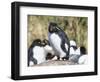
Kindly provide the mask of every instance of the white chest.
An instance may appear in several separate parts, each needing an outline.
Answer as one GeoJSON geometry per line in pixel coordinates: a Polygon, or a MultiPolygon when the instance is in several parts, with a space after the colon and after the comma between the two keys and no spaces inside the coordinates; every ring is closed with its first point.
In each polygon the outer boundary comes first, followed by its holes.
{"type": "Polygon", "coordinates": [[[60,40],[59,36],[54,33],[52,34],[51,34],[49,39],[50,39],[51,44],[53,47],[54,48],[57,50],[60,50],[61,38],[60,40]]]}
{"type": "Polygon", "coordinates": [[[80,55],[81,55],[80,48],[80,46],[75,52],[75,54],[80,55]]]}
{"type": "Polygon", "coordinates": [[[87,64],[88,62],[88,55],[84,55],[80,57],[78,61],[79,64],[87,64]]]}
{"type": "Polygon", "coordinates": [[[71,47],[70,48],[70,55],[71,55],[75,54],[75,50],[71,47]]]}
{"type": "Polygon", "coordinates": [[[59,36],[56,34],[54,33],[50,35],[49,38],[51,44],[53,48],[56,52],[55,51],[56,55],[60,55],[65,56],[65,52],[61,49],[61,40],[59,36]]]}
{"type": "Polygon", "coordinates": [[[33,53],[34,53],[33,57],[37,60],[38,64],[39,64],[46,61],[45,56],[46,58],[46,53],[43,47],[39,47],[37,46],[33,48],[33,53]]]}

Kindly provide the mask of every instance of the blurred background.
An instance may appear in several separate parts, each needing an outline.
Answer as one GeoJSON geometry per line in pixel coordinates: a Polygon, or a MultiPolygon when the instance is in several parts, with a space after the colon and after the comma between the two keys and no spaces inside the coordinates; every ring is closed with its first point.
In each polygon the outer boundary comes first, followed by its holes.
{"type": "Polygon", "coordinates": [[[48,26],[50,22],[54,22],[58,24],[61,28],[67,35],[70,41],[71,40],[75,40],[77,44],[78,48],[80,46],[85,46],[87,50],[88,48],[87,49],[88,42],[87,44],[88,40],[87,42],[88,38],[88,18],[86,17],[79,17],[63,16],[47,16],[43,15],[45,16],[41,15],[43,16],[39,15],[28,15],[28,25],[27,29],[28,27],[28,32],[27,37],[28,47],[30,46],[33,40],[38,39],[42,39],[40,40],[47,39],[48,39],[48,26]]]}

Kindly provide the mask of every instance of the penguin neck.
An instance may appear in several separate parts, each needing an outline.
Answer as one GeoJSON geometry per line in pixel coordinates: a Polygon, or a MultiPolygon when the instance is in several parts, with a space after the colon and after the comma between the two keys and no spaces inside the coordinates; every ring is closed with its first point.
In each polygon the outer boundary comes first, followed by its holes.
{"type": "Polygon", "coordinates": [[[57,31],[48,31],[51,33],[57,33],[57,31]]]}

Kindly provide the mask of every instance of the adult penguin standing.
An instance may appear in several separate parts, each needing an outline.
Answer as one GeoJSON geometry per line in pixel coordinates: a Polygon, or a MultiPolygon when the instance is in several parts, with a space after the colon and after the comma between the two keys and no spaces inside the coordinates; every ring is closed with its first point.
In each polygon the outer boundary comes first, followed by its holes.
{"type": "Polygon", "coordinates": [[[53,48],[55,52],[55,54],[58,58],[59,61],[61,57],[62,61],[63,60],[65,59],[68,60],[69,58],[70,44],[69,40],[67,36],[63,30],[59,27],[58,26],[56,23],[51,22],[49,25],[49,30],[48,28],[49,31],[48,36],[50,44],[53,48]]]}

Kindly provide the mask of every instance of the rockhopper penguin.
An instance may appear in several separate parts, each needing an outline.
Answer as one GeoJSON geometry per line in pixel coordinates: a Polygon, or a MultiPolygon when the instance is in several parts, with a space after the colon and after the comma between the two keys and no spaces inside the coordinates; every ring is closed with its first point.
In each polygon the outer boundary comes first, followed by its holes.
{"type": "Polygon", "coordinates": [[[45,62],[46,62],[46,58],[48,53],[54,54],[52,53],[54,53],[52,47],[48,45],[47,41],[45,39],[42,41],[39,39],[35,39],[37,40],[34,40],[28,50],[28,66],[31,66],[45,62]]]}
{"type": "Polygon", "coordinates": [[[68,60],[69,58],[70,44],[69,40],[67,36],[67,34],[65,34],[65,32],[55,23],[51,22],[49,25],[48,32],[49,30],[48,36],[50,44],[54,50],[55,52],[55,54],[58,58],[59,59],[65,60],[64,59],[68,60]]]}

